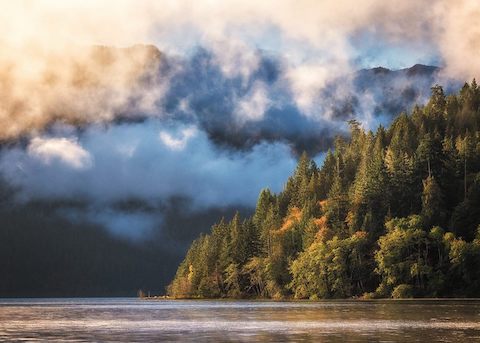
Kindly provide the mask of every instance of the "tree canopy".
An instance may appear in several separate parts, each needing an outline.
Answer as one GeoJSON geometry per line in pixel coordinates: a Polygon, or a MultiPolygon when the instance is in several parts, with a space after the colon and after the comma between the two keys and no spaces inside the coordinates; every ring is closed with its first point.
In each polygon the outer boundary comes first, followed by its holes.
{"type": "Polygon", "coordinates": [[[480,91],[475,81],[466,84],[459,93],[446,96],[441,86],[433,86],[431,98],[424,107],[416,106],[410,114],[400,114],[387,129],[381,126],[374,132],[366,132],[357,121],[350,121],[350,139],[337,138],[333,151],[328,152],[320,168],[305,153],[300,157],[296,169],[278,195],[267,189],[261,191],[253,217],[242,220],[237,213],[229,223],[222,219],[210,232],[194,241],[168,289],[169,294],[176,297],[229,297],[314,298],[377,297],[480,296],[480,152],[480,91]]]}

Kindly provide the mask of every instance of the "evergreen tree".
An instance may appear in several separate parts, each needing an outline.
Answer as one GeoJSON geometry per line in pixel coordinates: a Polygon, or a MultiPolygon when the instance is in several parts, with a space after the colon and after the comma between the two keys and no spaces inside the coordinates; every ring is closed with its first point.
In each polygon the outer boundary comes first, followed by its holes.
{"type": "Polygon", "coordinates": [[[444,206],[443,195],[441,190],[434,177],[430,175],[423,183],[422,206],[422,211],[421,213],[426,227],[439,226],[444,226],[446,213],[445,214],[444,206]]]}
{"type": "Polygon", "coordinates": [[[265,188],[259,196],[253,216],[241,221],[238,212],[228,224],[223,220],[213,226],[210,235],[203,235],[193,242],[168,289],[169,294],[180,297],[234,297],[253,296],[264,297],[327,298],[359,296],[407,297],[418,296],[480,296],[480,131],[480,90],[476,82],[464,86],[458,95],[445,96],[442,87],[433,86],[431,99],[425,107],[416,106],[410,115],[402,114],[395,119],[388,130],[380,126],[376,132],[365,132],[358,121],[350,121],[350,141],[338,136],[333,151],[328,151],[320,169],[305,153],[299,158],[297,167],[278,195],[265,188]]]}

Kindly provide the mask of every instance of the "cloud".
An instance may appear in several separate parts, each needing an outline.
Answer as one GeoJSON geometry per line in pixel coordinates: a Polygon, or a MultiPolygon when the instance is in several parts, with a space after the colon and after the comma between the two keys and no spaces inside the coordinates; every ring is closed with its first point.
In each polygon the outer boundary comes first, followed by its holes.
{"type": "Polygon", "coordinates": [[[206,45],[211,52],[215,63],[219,65],[223,74],[228,78],[234,78],[239,77],[243,80],[248,80],[253,72],[258,69],[261,62],[261,55],[254,49],[245,42],[234,37],[224,37],[220,39],[205,41],[206,45]]]}
{"type": "Polygon", "coordinates": [[[320,165],[335,135],[348,135],[346,121],[356,117],[365,128],[375,129],[380,123],[387,124],[398,113],[426,100],[434,82],[452,85],[480,76],[480,59],[476,56],[480,46],[479,5],[477,0],[388,1],[380,0],[144,0],[18,0],[0,0],[0,182],[7,181],[14,191],[16,202],[28,202],[26,207],[8,202],[5,207],[15,217],[24,211],[40,212],[51,226],[58,214],[80,227],[93,222],[116,236],[143,244],[145,254],[153,265],[151,256],[180,256],[197,236],[224,215],[229,219],[237,208],[250,215],[261,188],[268,187],[277,193],[295,168],[297,156],[305,149],[320,165]],[[440,71],[417,66],[411,70],[393,71],[416,63],[441,65],[440,71]],[[380,66],[392,69],[362,70],[380,66]]]}
{"type": "Polygon", "coordinates": [[[208,208],[219,204],[252,206],[260,189],[267,185],[278,192],[295,165],[295,156],[306,150],[319,161],[336,134],[346,135],[346,120],[357,117],[369,129],[388,121],[397,113],[425,100],[433,83],[451,78],[462,81],[480,75],[480,63],[476,57],[480,35],[477,22],[479,7],[475,0],[421,2],[408,0],[395,4],[378,0],[268,0],[192,1],[76,0],[65,2],[49,0],[1,1],[0,10],[0,142],[11,141],[0,153],[0,173],[17,189],[20,200],[80,198],[92,205],[85,216],[122,234],[128,225],[146,228],[152,225],[147,214],[119,212],[114,206],[116,202],[134,198],[157,205],[176,197],[191,199],[193,208],[208,208]],[[404,67],[407,61],[438,61],[442,63],[442,80],[434,70],[410,75],[409,71],[357,70],[386,61],[392,67],[404,67]],[[116,215],[124,219],[116,223],[116,215]]]}
{"type": "Polygon", "coordinates": [[[325,88],[329,82],[333,81],[336,76],[345,74],[344,71],[337,70],[337,73],[333,73],[331,69],[333,66],[307,64],[294,68],[290,68],[287,73],[286,77],[291,85],[294,99],[298,107],[308,116],[320,115],[326,118],[330,116],[327,109],[319,107],[319,103],[322,99],[320,95],[321,90],[325,88]]]}
{"type": "Polygon", "coordinates": [[[194,127],[189,127],[181,129],[179,133],[173,134],[165,130],[161,130],[159,134],[159,138],[164,145],[173,150],[183,150],[187,144],[189,140],[197,134],[197,129],[194,127]]]}
{"type": "Polygon", "coordinates": [[[93,162],[90,154],[81,147],[75,139],[67,138],[48,138],[34,137],[31,141],[27,149],[27,154],[38,159],[45,164],[49,165],[54,161],[58,161],[74,169],[86,169],[91,167],[93,162]]]}
{"type": "Polygon", "coordinates": [[[296,163],[287,146],[278,143],[257,145],[252,150],[234,154],[217,149],[203,132],[191,127],[170,127],[151,121],[142,123],[118,125],[106,128],[91,127],[77,137],[33,138],[26,151],[19,147],[3,151],[0,160],[0,173],[16,188],[21,199],[87,199],[89,203],[110,204],[131,199],[140,199],[156,205],[177,196],[191,199],[195,208],[208,208],[221,204],[225,206],[233,205],[252,206],[260,190],[265,186],[279,192],[287,176],[292,172],[296,163]],[[172,138],[167,144],[159,139],[159,132],[171,138],[180,133],[183,138],[172,138]],[[88,168],[78,168],[87,156],[93,161],[88,168]],[[62,165],[47,163],[46,156],[60,160],[62,165]],[[122,147],[131,144],[137,147],[126,154],[122,147]],[[41,153],[32,154],[32,145],[41,147],[41,153]]]}
{"type": "Polygon", "coordinates": [[[131,117],[148,114],[153,116],[164,90],[163,83],[169,77],[160,73],[162,61],[161,55],[156,48],[149,46],[137,46],[121,49],[93,46],[57,53],[53,53],[46,56],[32,56],[27,60],[28,52],[20,51],[21,57],[9,56],[9,47],[1,49],[8,52],[0,57],[0,97],[2,101],[0,107],[0,139],[10,139],[43,129],[54,121],[61,121],[80,125],[85,124],[112,121],[127,114],[131,117]]]}
{"type": "Polygon", "coordinates": [[[111,233],[119,237],[135,241],[140,242],[149,237],[162,226],[162,216],[158,211],[154,212],[141,210],[123,210],[110,207],[89,207],[85,208],[61,208],[58,213],[66,218],[78,223],[87,222],[99,225],[105,228],[111,233]]]}
{"type": "Polygon", "coordinates": [[[0,50],[0,139],[11,139],[40,130],[57,120],[75,124],[106,122],[126,117],[145,116],[157,117],[163,115],[162,104],[169,101],[167,95],[174,77],[181,72],[182,67],[172,62],[167,68],[165,56],[179,55],[188,58],[196,46],[201,45],[211,52],[212,61],[227,80],[239,80],[242,93],[237,95],[240,114],[249,99],[258,105],[238,123],[258,120],[272,89],[252,89],[248,83],[265,60],[258,52],[268,46],[269,52],[282,60],[283,80],[291,91],[302,115],[329,119],[329,110],[318,105],[316,96],[341,74],[353,73],[358,67],[357,60],[375,64],[375,58],[363,55],[376,53],[362,50],[362,45],[355,42],[355,37],[366,37],[381,49],[393,50],[404,47],[420,59],[426,59],[422,46],[433,50],[432,60],[443,61],[447,78],[468,79],[480,75],[480,65],[475,56],[478,47],[479,31],[476,21],[479,9],[475,0],[463,0],[453,3],[446,0],[423,2],[407,0],[393,6],[388,2],[378,0],[274,1],[181,1],[139,1],[127,0],[113,1],[73,0],[66,3],[50,0],[36,1],[3,1],[1,5],[0,50]],[[98,45],[123,47],[138,44],[157,44],[165,54],[161,54],[149,45],[134,49],[100,49],[98,45]]]}
{"type": "Polygon", "coordinates": [[[436,33],[436,40],[441,54],[445,62],[446,67],[445,72],[446,76],[468,80],[474,77],[480,78],[480,62],[477,57],[477,53],[480,48],[480,27],[477,20],[480,16],[480,7],[478,1],[472,0],[460,0],[455,2],[447,1],[440,2],[433,10],[435,15],[436,33]]]}
{"type": "Polygon", "coordinates": [[[269,98],[268,91],[264,83],[257,81],[251,88],[247,94],[236,104],[236,108],[235,113],[239,122],[243,123],[249,121],[254,121],[252,122],[261,121],[264,117],[265,113],[271,105],[271,101],[269,98]]]}

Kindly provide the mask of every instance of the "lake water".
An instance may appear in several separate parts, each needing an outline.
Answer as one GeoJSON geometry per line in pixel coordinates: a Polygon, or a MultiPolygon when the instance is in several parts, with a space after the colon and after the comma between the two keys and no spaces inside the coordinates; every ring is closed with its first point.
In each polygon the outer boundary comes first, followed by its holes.
{"type": "Polygon", "coordinates": [[[189,342],[252,342],[408,342],[480,342],[480,301],[468,300],[456,301],[452,300],[360,301],[290,302],[226,301],[184,301],[124,299],[14,299],[0,300],[0,341],[50,341],[73,342],[77,341],[128,342],[174,341],[189,342]]]}

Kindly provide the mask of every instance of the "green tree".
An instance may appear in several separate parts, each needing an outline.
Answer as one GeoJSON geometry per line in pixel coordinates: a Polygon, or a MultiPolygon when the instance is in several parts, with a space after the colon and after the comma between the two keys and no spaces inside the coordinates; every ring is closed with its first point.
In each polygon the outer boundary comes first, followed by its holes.
{"type": "Polygon", "coordinates": [[[444,225],[446,213],[445,214],[444,206],[443,195],[441,190],[434,177],[430,175],[423,183],[422,206],[422,211],[421,213],[426,227],[430,227],[439,225],[442,226],[444,225]]]}
{"type": "Polygon", "coordinates": [[[440,86],[433,86],[431,100],[424,106],[415,106],[410,115],[400,114],[386,131],[381,125],[375,133],[365,131],[357,121],[350,121],[350,137],[336,137],[333,150],[328,151],[320,169],[304,154],[299,158],[297,167],[281,193],[275,194],[267,189],[261,191],[253,216],[241,221],[238,212],[228,224],[223,220],[213,226],[210,235],[203,235],[193,242],[168,290],[171,295],[188,297],[247,296],[282,298],[292,295],[298,298],[326,298],[371,295],[395,297],[430,296],[478,296],[480,287],[480,231],[480,90],[476,82],[466,83],[459,93],[446,96],[440,86]]]}
{"type": "Polygon", "coordinates": [[[375,254],[375,259],[377,263],[377,272],[381,277],[381,283],[377,290],[380,295],[386,296],[390,296],[395,289],[401,285],[408,285],[415,288],[415,293],[420,294],[425,291],[428,277],[431,270],[426,254],[427,245],[426,236],[426,232],[422,228],[422,222],[420,216],[409,216],[411,217],[394,219],[386,223],[387,233],[378,240],[379,248],[375,254]]]}

